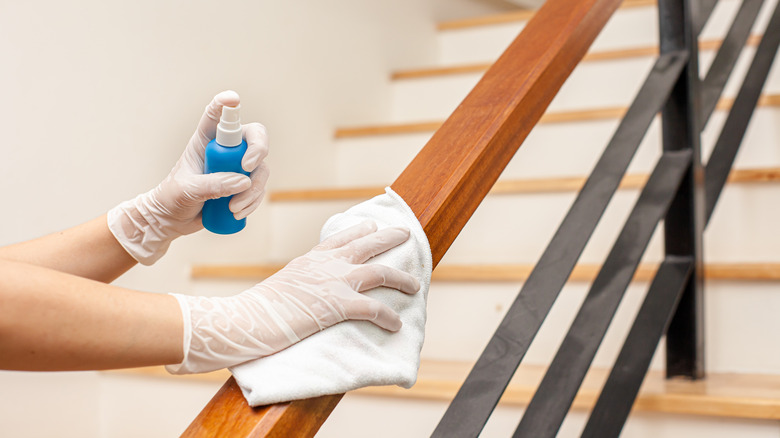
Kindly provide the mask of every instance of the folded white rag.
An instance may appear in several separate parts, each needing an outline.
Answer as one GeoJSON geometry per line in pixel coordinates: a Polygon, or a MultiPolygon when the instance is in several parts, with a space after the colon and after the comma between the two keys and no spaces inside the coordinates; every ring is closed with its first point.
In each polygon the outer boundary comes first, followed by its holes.
{"type": "Polygon", "coordinates": [[[417,294],[408,295],[393,289],[377,288],[366,293],[388,305],[400,315],[403,325],[400,331],[392,334],[366,321],[345,321],[315,334],[276,354],[238,365],[230,369],[249,404],[256,406],[345,392],[367,386],[396,385],[408,388],[415,383],[420,361],[420,352],[423,344],[427,296],[431,280],[432,262],[431,250],[426,235],[412,211],[400,196],[387,187],[386,193],[364,202],[330,218],[322,229],[321,240],[349,227],[371,218],[380,229],[392,226],[402,226],[410,229],[410,237],[405,243],[368,261],[390,266],[414,275],[420,281],[421,289],[417,294]]]}

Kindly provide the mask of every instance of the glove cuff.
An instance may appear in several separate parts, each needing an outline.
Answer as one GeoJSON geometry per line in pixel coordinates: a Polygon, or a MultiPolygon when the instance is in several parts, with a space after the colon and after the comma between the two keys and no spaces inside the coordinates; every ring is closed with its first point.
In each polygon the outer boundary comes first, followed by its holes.
{"type": "Polygon", "coordinates": [[[281,317],[258,312],[237,296],[229,297],[211,297],[180,295],[172,294],[178,300],[182,313],[184,327],[183,346],[183,359],[181,363],[165,367],[170,374],[185,374],[209,372],[236,365],[258,357],[269,356],[283,347],[268,345],[264,338],[274,331],[274,325],[269,320],[281,317]]]}
{"type": "Polygon", "coordinates": [[[182,374],[193,373],[184,365],[188,363],[191,343],[192,339],[192,328],[190,307],[188,303],[188,297],[180,294],[171,294],[178,302],[182,313],[183,331],[182,347],[183,355],[182,361],[178,364],[165,365],[165,369],[171,374],[182,374]]]}
{"type": "Polygon", "coordinates": [[[138,196],[132,200],[126,201],[107,212],[107,224],[109,229],[119,243],[135,260],[144,265],[151,265],[165,254],[172,240],[179,235],[169,236],[163,232],[163,226],[156,218],[149,207],[153,203],[151,191],[138,196]]]}

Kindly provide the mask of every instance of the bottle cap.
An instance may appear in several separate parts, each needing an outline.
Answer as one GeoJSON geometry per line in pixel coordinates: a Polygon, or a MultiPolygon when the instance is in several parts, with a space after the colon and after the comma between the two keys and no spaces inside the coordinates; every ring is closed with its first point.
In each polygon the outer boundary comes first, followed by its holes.
{"type": "Polygon", "coordinates": [[[219,145],[227,147],[232,147],[240,145],[242,142],[242,134],[239,111],[240,109],[240,105],[233,107],[223,106],[219,124],[217,125],[216,141],[219,145]]]}

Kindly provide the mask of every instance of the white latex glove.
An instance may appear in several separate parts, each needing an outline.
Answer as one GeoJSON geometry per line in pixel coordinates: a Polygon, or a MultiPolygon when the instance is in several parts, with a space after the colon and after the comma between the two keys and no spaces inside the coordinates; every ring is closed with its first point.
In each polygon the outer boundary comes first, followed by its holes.
{"type": "Polygon", "coordinates": [[[268,153],[268,139],[265,128],[258,123],[242,125],[243,135],[247,142],[247,150],[242,160],[243,169],[252,173],[248,176],[230,172],[203,174],[205,149],[210,140],[214,139],[223,106],[236,106],[241,102],[238,94],[232,91],[226,91],[217,95],[206,108],[196,130],[175,166],[167,177],[154,189],[116,207],[108,212],[108,226],[115,237],[128,253],[142,264],[150,265],[164,255],[172,240],[180,236],[190,234],[203,228],[201,220],[201,210],[206,200],[235,195],[228,206],[237,219],[244,218],[256,209],[262,200],[269,173],[268,167],[263,161],[268,153]]]}
{"type": "Polygon", "coordinates": [[[340,232],[325,240],[304,255],[297,258],[271,277],[236,296],[216,298],[175,295],[181,307],[184,323],[184,358],[181,364],[166,366],[168,371],[175,374],[207,372],[231,366],[275,353],[321,330],[345,320],[364,320],[390,331],[399,331],[402,324],[398,314],[384,304],[360,293],[382,285],[413,295],[420,289],[419,281],[409,274],[383,265],[362,263],[373,257],[399,245],[409,238],[409,230],[401,228],[386,228],[377,232],[374,222],[365,222],[340,232]]]}

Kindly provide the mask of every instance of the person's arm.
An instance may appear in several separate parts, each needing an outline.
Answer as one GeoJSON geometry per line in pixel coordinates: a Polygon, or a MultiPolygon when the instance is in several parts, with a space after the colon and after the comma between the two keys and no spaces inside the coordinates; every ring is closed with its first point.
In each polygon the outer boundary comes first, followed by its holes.
{"type": "Polygon", "coordinates": [[[7,260],[0,261],[0,369],[39,371],[96,370],[168,364],[180,362],[183,356],[182,343],[183,332],[182,317],[176,298],[169,295],[139,292],[101,283],[50,269],[7,260]]]}
{"type": "Polygon", "coordinates": [[[210,102],[182,155],[168,176],[155,188],[115,207],[105,215],[78,226],[37,239],[0,248],[0,259],[28,263],[103,282],[111,282],[138,262],[151,265],[164,254],[172,241],[180,236],[193,233],[203,228],[200,214],[205,200],[234,195],[229,206],[237,218],[246,217],[257,208],[262,200],[269,172],[264,160],[268,153],[268,138],[264,127],[257,123],[242,125],[243,135],[247,142],[247,149],[241,165],[251,176],[228,172],[203,174],[204,157],[206,145],[214,137],[223,106],[239,106],[240,98],[235,92],[227,91],[219,94],[210,102]]]}
{"type": "Polygon", "coordinates": [[[117,241],[108,228],[105,215],[72,228],[29,241],[19,243],[0,248],[0,259],[26,263],[106,283],[113,281],[137,263],[117,241]]]}
{"type": "Polygon", "coordinates": [[[379,264],[363,265],[366,261],[406,241],[409,235],[408,229],[388,228],[378,231],[374,223],[362,223],[334,235],[266,280],[235,296],[214,298],[146,293],[120,288],[42,267],[0,258],[0,369],[51,371],[111,369],[165,364],[172,373],[190,373],[211,371],[275,353],[319,331],[345,320],[366,320],[391,332],[401,328],[400,318],[391,308],[361,293],[382,285],[410,294],[416,293],[420,286],[417,280],[407,273],[379,264]]]}
{"type": "Polygon", "coordinates": [[[224,106],[234,107],[239,105],[239,96],[235,92],[227,91],[216,95],[206,108],[196,130],[178,161],[167,177],[154,189],[121,204],[108,212],[107,219],[109,229],[129,254],[141,264],[150,265],[163,256],[172,241],[177,238],[203,229],[200,213],[206,200],[234,195],[228,205],[237,220],[245,218],[258,207],[263,198],[269,171],[264,160],[268,153],[268,138],[265,128],[258,123],[242,124],[242,134],[247,143],[247,149],[242,159],[241,166],[250,176],[232,172],[204,173],[205,151],[208,144],[215,137],[218,123],[224,106]]]}

